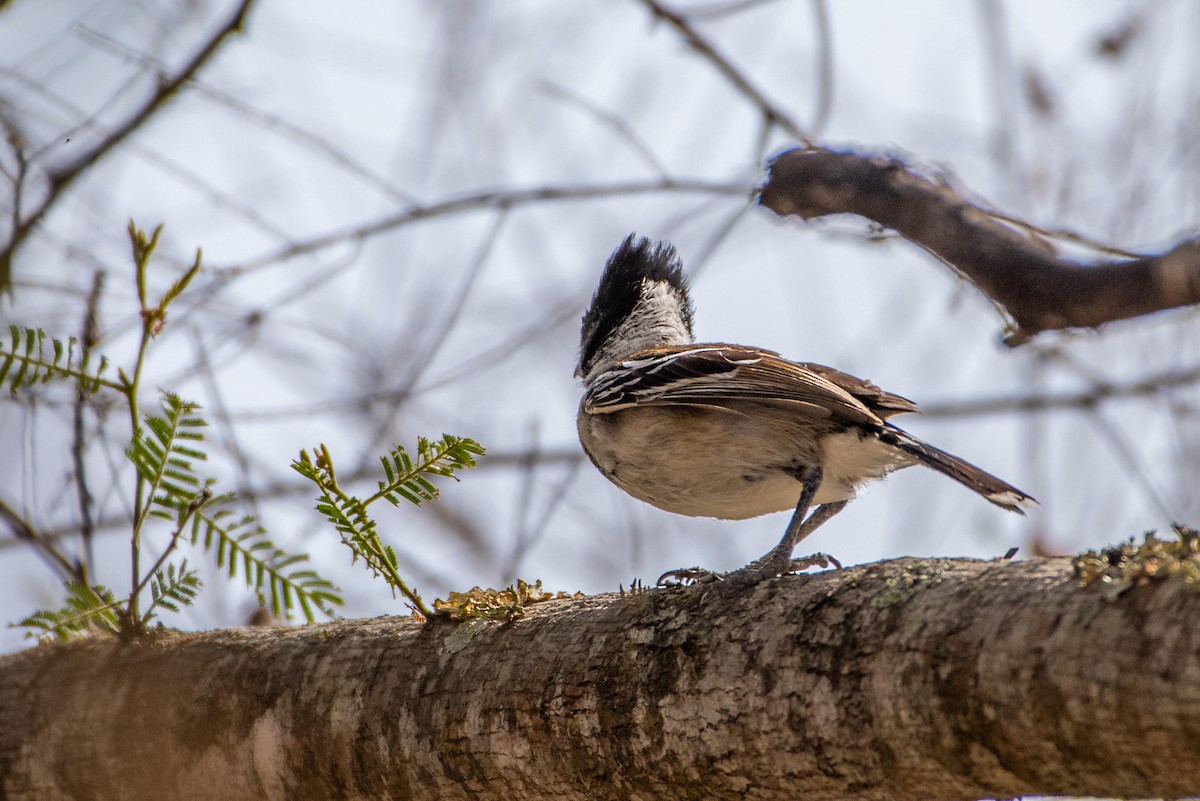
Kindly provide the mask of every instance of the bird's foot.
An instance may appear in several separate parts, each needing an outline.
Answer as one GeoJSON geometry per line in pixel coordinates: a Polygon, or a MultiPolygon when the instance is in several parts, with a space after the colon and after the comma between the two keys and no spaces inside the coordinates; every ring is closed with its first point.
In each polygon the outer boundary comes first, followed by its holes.
{"type": "Polygon", "coordinates": [[[798,573],[813,567],[842,569],[841,562],[831,555],[821,552],[806,556],[793,558],[788,554],[772,553],[740,569],[727,574],[723,578],[749,584],[793,573],[798,573]]]}
{"type": "Polygon", "coordinates": [[[842,569],[842,564],[834,556],[824,553],[816,553],[808,556],[793,558],[789,555],[770,554],[742,568],[732,571],[721,573],[698,567],[671,570],[660,576],[656,583],[657,586],[689,586],[724,581],[732,581],[743,584],[750,584],[788,574],[801,572],[812,567],[831,568],[842,569]]]}
{"type": "Polygon", "coordinates": [[[656,586],[689,586],[699,584],[704,584],[724,580],[725,574],[698,567],[671,570],[666,572],[657,579],[656,586]]]}
{"type": "Polygon", "coordinates": [[[818,566],[825,569],[832,568],[840,570],[843,566],[838,559],[828,553],[818,552],[804,557],[792,558],[789,569],[784,573],[800,572],[814,566],[818,566]]]}

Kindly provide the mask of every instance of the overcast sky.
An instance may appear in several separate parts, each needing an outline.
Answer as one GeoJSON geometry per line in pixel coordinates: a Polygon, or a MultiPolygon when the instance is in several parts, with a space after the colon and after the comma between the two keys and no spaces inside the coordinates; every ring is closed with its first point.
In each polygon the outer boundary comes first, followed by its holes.
{"type": "MultiPolygon", "coordinates": [[[[999,345],[1004,323],[987,301],[931,256],[856,219],[787,223],[748,203],[767,157],[796,144],[674,31],[633,0],[448,0],[444,2],[258,3],[244,28],[171,104],[70,188],[15,258],[13,292],[0,300],[0,320],[75,335],[95,273],[104,273],[101,349],[117,364],[129,363],[138,315],[124,226],[166,224],[155,286],[160,293],[202,246],[206,268],[170,320],[147,365],[145,404],[160,386],[202,403],[213,422],[210,473],[241,492],[281,546],[304,551],[346,591],[349,617],[401,611],[321,521],[288,464],[300,448],[327,442],[344,468],[373,465],[390,444],[447,432],[477,437],[495,457],[447,489],[436,509],[379,509],[380,523],[427,597],[522,576],[556,589],[600,592],[680,566],[739,567],[778,540],[786,514],[737,523],[675,517],[624,496],[581,458],[574,427],[578,322],[607,255],[630,231],[674,241],[694,275],[698,338],[752,343],[859,374],[935,410],[973,399],[1067,392],[1195,367],[1200,358],[1195,313],[1176,311],[1086,334],[1050,334],[1017,351],[999,345]],[[595,198],[477,206],[400,225],[404,211],[459,198],[540,187],[589,191],[595,198]],[[647,191],[667,176],[691,189],[647,191]]],[[[1177,2],[835,2],[823,13],[816,2],[702,2],[678,6],[736,69],[821,145],[901,155],[1008,214],[1127,249],[1155,251],[1197,231],[1200,204],[1200,5],[1177,2]]],[[[1004,513],[930,471],[909,470],[874,488],[804,544],[853,563],[904,555],[995,556],[1014,546],[1072,552],[1199,517],[1200,439],[1194,385],[1163,393],[1045,415],[927,416],[901,425],[1021,486],[1043,502],[1027,519],[1004,513]]],[[[225,2],[19,0],[0,16],[0,114],[32,156],[23,207],[41,202],[44,175],[109,133],[154,89],[156,71],[176,72],[237,5],[225,2]]],[[[0,498],[47,532],[79,526],[68,392],[0,404],[0,498]]],[[[116,410],[88,415],[88,480],[101,521],[95,575],[115,588],[126,584],[130,470],[121,461],[129,423],[116,410]]],[[[56,576],[0,526],[0,605],[10,621],[59,599],[56,576]]],[[[208,571],[202,602],[167,623],[196,628],[240,624],[254,603],[208,571]]],[[[12,217],[12,180],[4,178],[0,217],[12,217]]],[[[20,631],[2,631],[0,648],[20,647],[20,631]]],[[[10,143],[0,157],[8,177],[17,167],[10,143]]]]}

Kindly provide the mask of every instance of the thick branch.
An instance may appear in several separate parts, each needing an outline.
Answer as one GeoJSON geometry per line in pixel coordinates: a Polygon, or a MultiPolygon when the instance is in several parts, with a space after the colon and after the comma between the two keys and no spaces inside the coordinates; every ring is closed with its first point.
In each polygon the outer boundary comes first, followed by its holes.
{"type": "Polygon", "coordinates": [[[393,617],[284,630],[237,630],[170,636],[143,645],[101,640],[35,649],[0,659],[0,794],[7,798],[240,799],[440,798],[609,799],[649,798],[968,799],[1029,794],[1174,798],[1200,793],[1200,635],[1200,592],[1178,579],[1135,588],[1111,601],[1077,584],[1064,558],[1017,563],[906,559],[812,576],[792,576],[745,590],[722,585],[542,604],[515,625],[440,622],[427,627],[393,617]]]}
{"type": "Polygon", "coordinates": [[[1113,321],[1200,302],[1200,240],[1185,241],[1162,255],[1082,264],[1059,256],[1046,238],[1012,226],[966,200],[950,186],[932,181],[895,158],[813,149],[788,151],[773,161],[759,202],[781,215],[797,215],[806,219],[838,213],[857,213],[893,230],[946,261],[1010,314],[1020,330],[1009,340],[1017,344],[1042,331],[1071,328],[1092,328],[1113,321]]]}

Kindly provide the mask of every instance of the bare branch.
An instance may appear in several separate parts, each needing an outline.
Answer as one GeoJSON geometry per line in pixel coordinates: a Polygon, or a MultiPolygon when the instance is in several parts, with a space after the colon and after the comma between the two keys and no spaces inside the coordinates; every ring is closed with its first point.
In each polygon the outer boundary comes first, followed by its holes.
{"type": "MultiPolygon", "coordinates": [[[[95,530],[92,509],[94,499],[88,485],[85,460],[86,432],[84,413],[88,395],[81,384],[75,395],[72,412],[73,424],[72,454],[74,480],[80,513],[80,533],[84,563],[91,569],[95,566],[93,541],[95,530]]],[[[93,275],[92,286],[87,299],[85,316],[79,341],[82,349],[81,359],[86,364],[100,338],[98,311],[100,298],[104,285],[104,272],[98,269],[93,275]]]]}
{"type": "Polygon", "coordinates": [[[692,25],[686,17],[655,0],[641,0],[647,9],[657,18],[667,23],[683,37],[689,46],[713,65],[733,86],[741,94],[758,109],[768,123],[777,125],[790,136],[803,143],[809,144],[808,137],[788,114],[773,103],[728,59],[692,25]]]}
{"type": "MultiPolygon", "coordinates": [[[[261,128],[322,157],[393,199],[403,203],[416,203],[415,199],[388,181],[386,177],[369,168],[338,145],[277,114],[261,110],[240,97],[203,82],[193,80],[190,89],[198,96],[206,98],[261,128]]],[[[84,33],[89,39],[110,52],[156,70],[164,69],[161,62],[143,53],[137,52],[98,32],[84,29],[84,33]]]]}
{"type": "Polygon", "coordinates": [[[64,579],[78,579],[80,575],[78,567],[65,557],[52,543],[52,539],[43,535],[4,501],[0,499],[0,517],[8,526],[15,538],[15,542],[26,546],[30,546],[64,579]]]}
{"type": "MultiPolygon", "coordinates": [[[[282,241],[288,240],[290,236],[286,230],[270,222],[254,204],[243,202],[233,193],[223,190],[213,180],[176,159],[137,139],[126,141],[123,148],[153,166],[173,177],[217,207],[230,210],[247,223],[282,241]]],[[[65,114],[83,120],[72,130],[85,130],[102,138],[105,128],[98,120],[88,117],[85,111],[46,86],[17,71],[0,69],[0,74],[34,94],[65,114]]],[[[21,190],[23,178],[4,171],[16,190],[21,190]]],[[[160,70],[165,69],[158,61],[142,57],[143,61],[160,70]]],[[[203,84],[193,80],[191,88],[202,93],[203,84]]],[[[25,157],[24,151],[16,150],[19,166],[25,157]]],[[[16,229],[20,219],[19,215],[12,221],[12,230],[16,229]]],[[[94,37],[100,36],[84,29],[85,34],[94,37]]],[[[105,43],[112,41],[101,37],[105,43]]]]}
{"type": "Polygon", "coordinates": [[[669,178],[669,172],[647,143],[641,138],[626,119],[565,86],[551,81],[545,81],[544,90],[547,95],[577,108],[610,130],[636,154],[644,163],[650,169],[663,179],[669,178]]]}
{"type": "MultiPolygon", "coordinates": [[[[489,229],[484,235],[460,285],[437,324],[430,322],[428,313],[415,320],[415,330],[409,332],[403,339],[415,343],[415,353],[405,359],[407,366],[399,369],[400,375],[394,383],[395,389],[388,389],[398,401],[410,398],[448,340],[451,333],[460,320],[467,301],[484,267],[492,257],[495,246],[507,218],[507,212],[501,209],[489,229]]],[[[374,429],[369,441],[381,442],[389,441],[389,433],[404,406],[402,402],[387,404],[377,420],[373,421],[374,429]]],[[[364,468],[375,460],[376,456],[364,454],[359,467],[364,468]]]]}
{"type": "Polygon", "coordinates": [[[895,158],[814,149],[788,151],[773,161],[759,201],[780,215],[796,215],[806,219],[841,213],[856,213],[892,229],[945,261],[1011,315],[1016,327],[1007,340],[1010,345],[1022,344],[1041,331],[1077,328],[1095,328],[1109,322],[1200,303],[1200,240],[1187,240],[1161,255],[1084,264],[1060,256],[1050,241],[998,221],[996,216],[966,200],[950,186],[936,183],[895,158]]]}
{"type": "Polygon", "coordinates": [[[1123,383],[1103,383],[1083,391],[1070,393],[1027,395],[924,404],[919,408],[923,416],[945,418],[978,416],[1001,413],[1019,413],[1048,410],[1094,409],[1106,401],[1136,397],[1155,397],[1165,390],[1186,386],[1200,382],[1200,365],[1187,369],[1170,371],[1123,383]]]}
{"type": "Polygon", "coordinates": [[[830,21],[827,0],[811,0],[813,8],[818,37],[817,48],[818,52],[817,73],[817,103],[812,124],[812,139],[819,139],[823,133],[832,109],[833,79],[833,38],[830,21]]]}
{"type": "Polygon", "coordinates": [[[13,256],[31,232],[79,176],[119,145],[132,133],[141,127],[170,101],[212,58],[231,35],[240,31],[255,0],[243,0],[227,22],[215,31],[192,58],[173,76],[161,77],[155,90],[128,118],[92,147],[73,161],[48,173],[48,192],[38,206],[22,218],[13,230],[9,241],[0,252],[0,291],[7,289],[11,280],[11,264],[13,256]]]}
{"type": "Polygon", "coordinates": [[[609,184],[588,184],[483,190],[408,209],[365,223],[334,231],[266,253],[237,265],[210,270],[223,280],[229,280],[245,273],[339,245],[359,243],[375,235],[421,221],[467,212],[491,209],[502,210],[539,203],[568,200],[588,200],[627,195],[668,193],[730,195],[752,195],[754,188],[741,182],[724,182],[699,179],[655,179],[617,182],[609,184]]]}

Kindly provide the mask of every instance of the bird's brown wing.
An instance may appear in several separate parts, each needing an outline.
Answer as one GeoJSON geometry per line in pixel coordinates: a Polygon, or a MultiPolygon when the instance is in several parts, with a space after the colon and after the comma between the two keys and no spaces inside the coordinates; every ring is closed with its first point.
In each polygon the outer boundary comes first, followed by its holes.
{"type": "Polygon", "coordinates": [[[872,382],[840,371],[824,365],[809,363],[796,363],[799,367],[819,375],[852,395],[880,417],[886,419],[898,414],[918,412],[917,404],[908,398],[883,390],[872,382]]]}
{"type": "Polygon", "coordinates": [[[793,363],[772,352],[725,344],[654,347],[631,355],[614,370],[602,375],[595,381],[584,404],[587,412],[606,413],[634,406],[680,404],[736,409],[747,401],[779,404],[800,414],[879,426],[887,416],[916,408],[910,401],[883,391],[872,384],[824,366],[793,363]]]}

